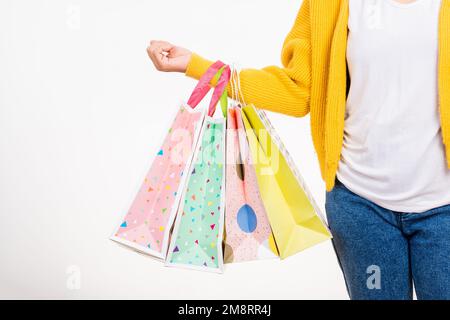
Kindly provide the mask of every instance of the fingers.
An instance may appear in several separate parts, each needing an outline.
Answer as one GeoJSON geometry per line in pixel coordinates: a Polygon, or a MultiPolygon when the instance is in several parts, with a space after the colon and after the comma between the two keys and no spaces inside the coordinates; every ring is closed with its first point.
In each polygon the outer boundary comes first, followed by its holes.
{"type": "Polygon", "coordinates": [[[150,42],[150,46],[155,46],[160,48],[165,51],[169,51],[175,46],[170,43],[166,41],[159,41],[153,40],[150,42]]]}
{"type": "Polygon", "coordinates": [[[190,60],[192,54],[189,50],[172,44],[166,41],[154,41],[156,40],[150,42],[149,46],[147,48],[147,52],[156,69],[160,71],[169,72],[185,72],[187,68],[188,63],[190,60]]]}
{"type": "Polygon", "coordinates": [[[147,53],[158,71],[169,71],[168,69],[169,65],[167,56],[174,46],[168,42],[164,41],[151,41],[147,49],[147,53]]]}

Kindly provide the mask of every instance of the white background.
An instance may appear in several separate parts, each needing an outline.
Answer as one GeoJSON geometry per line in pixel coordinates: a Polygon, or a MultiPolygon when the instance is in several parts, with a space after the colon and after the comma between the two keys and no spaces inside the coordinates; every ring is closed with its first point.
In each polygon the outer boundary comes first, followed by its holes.
{"type": "MultiPolygon", "coordinates": [[[[196,82],[180,74],[165,74],[154,71],[144,50],[150,39],[164,39],[189,48],[209,58],[238,63],[243,67],[262,67],[279,63],[282,41],[292,25],[302,1],[248,0],[235,1],[203,0],[173,0],[169,1],[119,0],[74,1],[62,0],[1,0],[0,6],[0,298],[143,298],[210,299],[214,298],[255,299],[347,299],[345,285],[331,243],[327,242],[286,260],[227,265],[223,275],[165,268],[159,263],[117,245],[107,239],[125,212],[144,175],[180,100],[186,99],[196,82]],[[80,288],[75,290],[67,283],[80,270],[80,288]]],[[[298,119],[271,113],[271,118],[323,209],[325,191],[310,136],[309,117],[298,119]]]]}

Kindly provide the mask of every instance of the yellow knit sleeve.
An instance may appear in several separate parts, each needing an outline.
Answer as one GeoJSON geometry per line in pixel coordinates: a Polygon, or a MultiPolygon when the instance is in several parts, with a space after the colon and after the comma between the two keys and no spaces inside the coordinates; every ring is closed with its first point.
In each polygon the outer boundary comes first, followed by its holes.
{"type": "MultiPolygon", "coordinates": [[[[241,92],[246,102],[254,104],[256,107],[297,117],[308,115],[310,108],[311,66],[311,41],[309,0],[304,0],[298,14],[294,25],[285,39],[281,55],[281,59],[283,67],[271,66],[260,69],[243,69],[240,73],[241,92]]],[[[206,59],[193,52],[185,74],[198,80],[213,62],[206,59]]],[[[232,92],[229,87],[228,93],[232,92]]]]}

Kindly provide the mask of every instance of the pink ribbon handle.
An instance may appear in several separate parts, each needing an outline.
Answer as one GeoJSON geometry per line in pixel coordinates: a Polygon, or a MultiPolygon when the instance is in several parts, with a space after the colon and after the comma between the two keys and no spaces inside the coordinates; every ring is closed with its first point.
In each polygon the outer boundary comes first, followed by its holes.
{"type": "MultiPolygon", "coordinates": [[[[212,96],[208,111],[208,116],[212,117],[213,116],[216,109],[216,107],[219,101],[224,93],[229,82],[231,77],[231,71],[229,66],[227,65],[224,69],[217,83],[212,96]]],[[[226,111],[224,111],[224,117],[226,117],[226,111]]]]}
{"type": "Polygon", "coordinates": [[[202,100],[210,90],[211,88],[210,82],[219,71],[219,70],[226,65],[222,61],[217,61],[209,67],[205,73],[200,79],[197,85],[194,89],[187,103],[190,107],[194,109],[202,100]]]}

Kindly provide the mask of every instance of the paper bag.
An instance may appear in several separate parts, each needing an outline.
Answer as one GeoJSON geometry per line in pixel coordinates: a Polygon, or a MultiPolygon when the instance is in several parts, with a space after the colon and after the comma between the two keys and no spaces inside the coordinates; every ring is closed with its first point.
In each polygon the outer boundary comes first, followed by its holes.
{"type": "Polygon", "coordinates": [[[263,111],[257,109],[250,105],[243,108],[243,119],[247,132],[251,153],[255,163],[256,173],[261,195],[275,238],[278,250],[282,259],[327,240],[331,238],[331,234],[328,229],[321,213],[298,170],[274,129],[263,111]]]}

